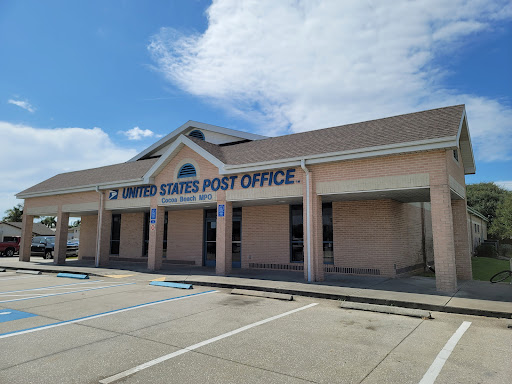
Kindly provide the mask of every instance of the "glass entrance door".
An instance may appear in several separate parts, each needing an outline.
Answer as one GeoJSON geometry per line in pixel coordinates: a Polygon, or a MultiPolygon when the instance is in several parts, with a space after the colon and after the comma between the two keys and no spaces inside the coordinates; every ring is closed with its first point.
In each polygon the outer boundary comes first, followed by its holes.
{"type": "Polygon", "coordinates": [[[232,268],[241,268],[241,243],[242,225],[241,208],[235,209],[233,211],[232,234],[232,268]]]}
{"type": "Polygon", "coordinates": [[[205,253],[204,258],[204,262],[205,266],[214,267],[216,264],[216,218],[206,217],[205,220],[205,240],[204,251],[205,253]]]}

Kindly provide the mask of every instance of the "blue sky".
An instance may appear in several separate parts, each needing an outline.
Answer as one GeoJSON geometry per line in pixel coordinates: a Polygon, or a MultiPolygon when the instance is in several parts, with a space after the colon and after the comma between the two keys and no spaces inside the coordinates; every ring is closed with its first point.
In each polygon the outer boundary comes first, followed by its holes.
{"type": "Polygon", "coordinates": [[[182,1],[25,1],[3,0],[0,6],[0,175],[4,182],[0,187],[0,215],[17,202],[13,194],[58,173],[122,162],[187,121],[192,120],[269,135],[283,134],[378,118],[461,103],[466,104],[478,173],[467,177],[466,182],[495,181],[512,188],[512,7],[509,1],[462,0],[397,1],[389,3],[322,1],[182,1]]]}

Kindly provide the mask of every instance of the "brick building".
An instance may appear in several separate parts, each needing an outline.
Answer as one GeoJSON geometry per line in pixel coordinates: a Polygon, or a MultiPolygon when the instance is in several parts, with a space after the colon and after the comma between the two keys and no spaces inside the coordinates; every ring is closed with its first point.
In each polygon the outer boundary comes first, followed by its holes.
{"type": "MultiPolygon", "coordinates": [[[[270,138],[191,121],[178,128],[125,163],[57,175],[19,193],[16,197],[25,199],[23,232],[30,233],[35,215],[58,215],[55,263],[64,263],[69,215],[81,217],[80,258],[94,260],[97,266],[107,265],[110,260],[144,261],[152,271],[180,264],[215,267],[217,274],[228,274],[235,268],[301,270],[308,281],[321,281],[327,273],[375,275],[397,277],[422,272],[426,264],[435,262],[437,289],[443,291],[455,291],[458,279],[472,279],[465,194],[465,174],[475,173],[475,167],[464,105],[459,105],[353,124],[270,138]]],[[[30,261],[30,236],[24,236],[19,259],[30,261]]]]}

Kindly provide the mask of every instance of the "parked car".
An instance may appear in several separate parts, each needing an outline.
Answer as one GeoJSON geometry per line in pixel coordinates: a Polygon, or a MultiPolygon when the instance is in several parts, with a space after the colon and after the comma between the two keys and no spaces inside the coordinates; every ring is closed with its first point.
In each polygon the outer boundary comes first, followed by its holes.
{"type": "Polygon", "coordinates": [[[43,256],[43,258],[48,259],[53,258],[53,254],[55,246],[55,236],[37,236],[32,239],[31,248],[31,255],[36,256],[43,256]]]}
{"type": "Polygon", "coordinates": [[[10,257],[14,256],[15,253],[19,253],[20,241],[20,237],[16,237],[14,241],[0,242],[0,255],[2,255],[10,257]]]}
{"type": "MultiPolygon", "coordinates": [[[[31,250],[31,255],[36,256],[42,256],[46,259],[52,259],[55,247],[55,236],[37,236],[32,239],[31,250]]],[[[78,256],[78,241],[68,241],[67,244],[66,256],[78,256]]]]}

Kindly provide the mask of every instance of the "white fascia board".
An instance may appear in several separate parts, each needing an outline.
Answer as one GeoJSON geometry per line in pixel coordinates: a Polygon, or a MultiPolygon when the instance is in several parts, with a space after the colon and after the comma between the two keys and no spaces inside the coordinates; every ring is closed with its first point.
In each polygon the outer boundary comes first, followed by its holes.
{"type": "Polygon", "coordinates": [[[207,130],[219,133],[242,138],[242,139],[255,140],[259,140],[267,138],[266,136],[258,135],[242,131],[234,130],[190,120],[184,124],[170,133],[128,161],[129,162],[136,161],[143,157],[147,154],[169,143],[173,139],[180,135],[184,131],[190,128],[195,128],[207,130]]]}
{"type": "Polygon", "coordinates": [[[471,159],[471,164],[464,164],[464,168],[465,174],[476,174],[476,167],[470,134],[467,118],[465,107],[464,107],[457,135],[457,145],[460,147],[461,151],[464,149],[460,145],[460,137],[462,133],[462,129],[465,129],[468,137],[469,145],[469,151],[471,159]]]}
{"type": "Polygon", "coordinates": [[[140,185],[144,185],[142,177],[138,179],[134,179],[116,182],[97,183],[89,185],[67,188],[45,191],[41,192],[23,193],[19,193],[14,196],[19,199],[23,199],[27,198],[48,196],[73,193],[82,192],[95,191],[97,187],[103,190],[127,186],[140,185]]]}
{"type": "Polygon", "coordinates": [[[169,162],[181,149],[183,146],[187,146],[199,155],[218,167],[220,172],[224,168],[224,164],[220,160],[215,157],[198,145],[184,135],[180,135],[168,149],[160,158],[146,173],[143,177],[144,182],[148,184],[150,180],[156,176],[169,162]]]}
{"type": "Polygon", "coordinates": [[[371,147],[354,150],[336,152],[313,155],[270,161],[260,162],[251,164],[233,165],[226,165],[221,173],[226,174],[249,172],[282,167],[290,167],[300,165],[301,159],[306,159],[306,164],[317,164],[344,160],[348,160],[397,154],[412,152],[451,148],[455,149],[457,146],[456,136],[452,136],[443,138],[424,140],[413,142],[393,144],[381,146],[371,147]]]}

